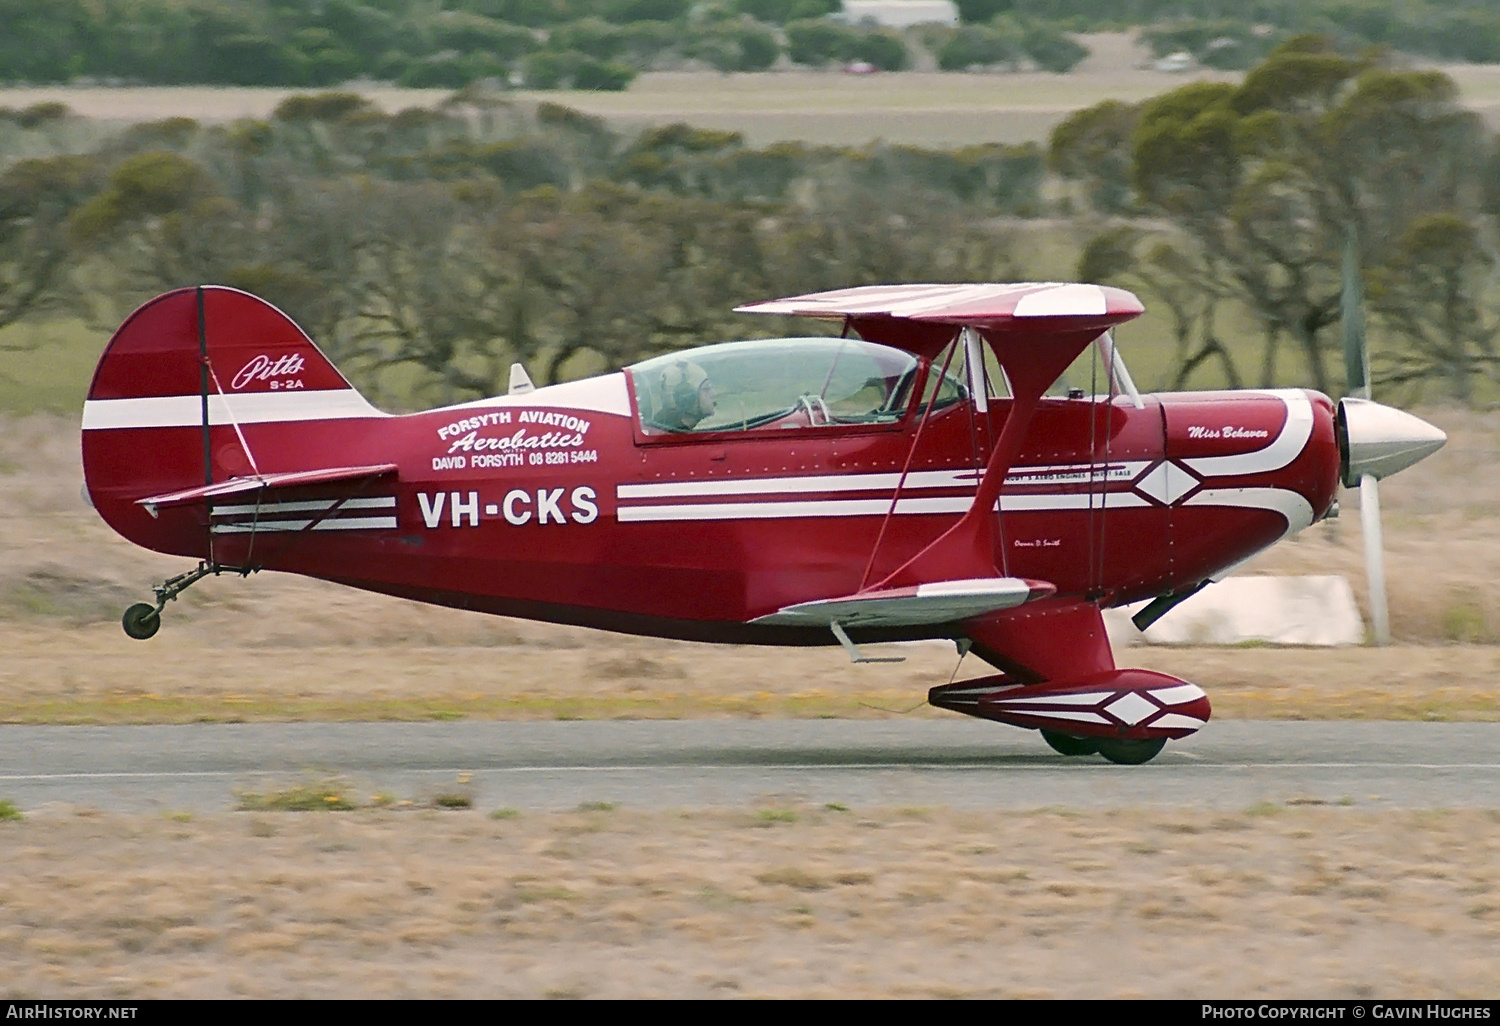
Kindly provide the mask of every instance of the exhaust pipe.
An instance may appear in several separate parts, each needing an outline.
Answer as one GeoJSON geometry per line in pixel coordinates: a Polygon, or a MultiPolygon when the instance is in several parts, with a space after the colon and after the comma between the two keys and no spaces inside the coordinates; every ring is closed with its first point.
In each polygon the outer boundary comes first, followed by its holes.
{"type": "Polygon", "coordinates": [[[1347,397],[1339,401],[1336,424],[1341,463],[1341,480],[1346,487],[1358,487],[1364,476],[1382,479],[1415,464],[1443,446],[1448,438],[1444,432],[1423,420],[1401,410],[1364,399],[1347,397]]]}

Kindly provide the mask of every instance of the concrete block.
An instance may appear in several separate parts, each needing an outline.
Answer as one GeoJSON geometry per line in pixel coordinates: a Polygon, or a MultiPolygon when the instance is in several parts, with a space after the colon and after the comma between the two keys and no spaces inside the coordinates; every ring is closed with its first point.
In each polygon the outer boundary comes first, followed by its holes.
{"type": "Polygon", "coordinates": [[[1146,603],[1105,611],[1105,619],[1111,642],[1118,649],[1135,643],[1232,645],[1252,641],[1286,645],[1330,646],[1363,644],[1366,632],[1348,580],[1341,576],[1247,576],[1230,578],[1207,587],[1166,614],[1142,635],[1128,619],[1146,603]]]}

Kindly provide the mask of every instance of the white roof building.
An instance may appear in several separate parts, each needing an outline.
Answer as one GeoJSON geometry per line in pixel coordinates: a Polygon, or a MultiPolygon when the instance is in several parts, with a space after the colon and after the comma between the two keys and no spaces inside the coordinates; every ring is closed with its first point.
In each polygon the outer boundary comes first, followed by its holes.
{"type": "Polygon", "coordinates": [[[957,7],[951,0],[844,0],[842,15],[833,15],[854,25],[867,18],[885,27],[901,29],[918,24],[935,22],[947,25],[958,25],[959,19],[957,7]]]}

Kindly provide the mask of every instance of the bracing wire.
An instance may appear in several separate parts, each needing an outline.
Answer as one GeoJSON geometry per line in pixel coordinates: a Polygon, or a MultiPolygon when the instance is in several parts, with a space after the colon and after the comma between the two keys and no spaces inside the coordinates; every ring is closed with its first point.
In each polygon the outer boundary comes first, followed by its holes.
{"type": "MultiPolygon", "coordinates": [[[[936,405],[937,395],[957,348],[961,335],[956,335],[949,348],[930,401],[926,405],[911,444],[888,509],[876,538],[859,585],[861,591],[867,586],[879,549],[896,509],[916,452],[932,410],[936,405]]],[[[928,382],[923,381],[914,398],[920,405],[928,382]]]]}
{"type": "Polygon", "coordinates": [[[1091,345],[1089,404],[1089,448],[1086,491],[1088,498],[1088,508],[1086,529],[1088,538],[1088,584],[1094,587],[1102,576],[1102,565],[1096,577],[1096,527],[1098,522],[1094,504],[1096,478],[1098,474],[1097,453],[1097,379],[1099,362],[1097,345],[1091,345]]]}

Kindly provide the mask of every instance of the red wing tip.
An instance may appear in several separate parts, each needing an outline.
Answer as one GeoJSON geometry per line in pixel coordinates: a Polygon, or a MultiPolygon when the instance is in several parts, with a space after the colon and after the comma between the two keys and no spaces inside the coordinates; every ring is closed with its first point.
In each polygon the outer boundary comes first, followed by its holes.
{"type": "Polygon", "coordinates": [[[1050,597],[1056,593],[1057,589],[1055,585],[1049,582],[1027,579],[1023,579],[1029,589],[1028,602],[1050,597]]]}

